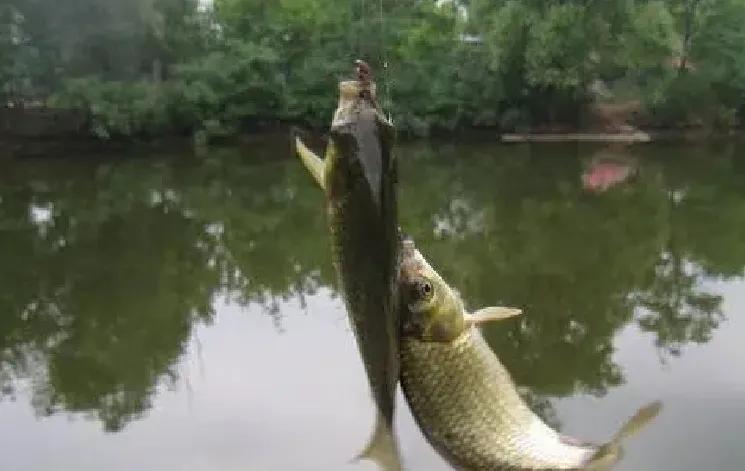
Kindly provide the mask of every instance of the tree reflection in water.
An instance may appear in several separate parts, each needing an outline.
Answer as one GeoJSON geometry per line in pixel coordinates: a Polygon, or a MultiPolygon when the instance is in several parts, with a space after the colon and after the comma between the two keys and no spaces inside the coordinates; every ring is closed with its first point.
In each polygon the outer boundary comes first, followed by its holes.
{"type": "MultiPolygon", "coordinates": [[[[262,160],[224,149],[199,160],[180,156],[111,161],[77,160],[6,162],[0,185],[0,397],[13,398],[19,385],[30,384],[34,408],[41,416],[69,410],[97,417],[108,431],[116,431],[148,411],[159,384],[178,381],[176,368],[196,322],[211,322],[216,298],[261,305],[282,331],[280,300],[302,299],[333,283],[321,197],[295,160],[262,160]]],[[[520,146],[505,148],[477,144],[439,147],[409,146],[402,149],[401,224],[449,281],[460,290],[471,307],[500,303],[522,307],[526,314],[520,323],[490,326],[485,335],[537,409],[550,418],[555,415],[545,397],[582,391],[600,394],[623,382],[622,371],[612,360],[614,334],[632,322],[655,334],[660,353],[678,355],[690,342],[706,342],[723,319],[720,297],[707,288],[705,280],[740,277],[745,266],[745,190],[733,148],[705,149],[647,147],[636,151],[635,175],[598,192],[583,190],[583,155],[593,155],[595,148],[520,146]]]]}

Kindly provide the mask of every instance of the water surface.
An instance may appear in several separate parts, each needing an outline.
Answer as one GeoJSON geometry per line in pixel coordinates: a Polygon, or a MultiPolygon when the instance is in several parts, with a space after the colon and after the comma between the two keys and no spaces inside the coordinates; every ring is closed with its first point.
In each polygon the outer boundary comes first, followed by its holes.
{"type": "MultiPolygon", "coordinates": [[[[362,365],[333,280],[322,196],[282,141],[212,151],[198,158],[183,153],[141,152],[136,155],[20,159],[0,158],[0,470],[291,470],[374,469],[372,465],[349,463],[370,434],[373,412],[362,365]]],[[[737,470],[745,468],[745,341],[745,282],[745,161],[737,144],[641,146],[630,149],[589,146],[500,146],[490,143],[450,142],[401,146],[401,216],[404,229],[473,308],[500,303],[524,308],[524,318],[487,327],[485,337],[515,377],[530,404],[561,431],[597,441],[607,439],[640,405],[659,398],[665,403],[661,416],[628,445],[620,470],[737,470]]],[[[408,470],[449,470],[427,444],[401,400],[397,425],[408,470]]]]}

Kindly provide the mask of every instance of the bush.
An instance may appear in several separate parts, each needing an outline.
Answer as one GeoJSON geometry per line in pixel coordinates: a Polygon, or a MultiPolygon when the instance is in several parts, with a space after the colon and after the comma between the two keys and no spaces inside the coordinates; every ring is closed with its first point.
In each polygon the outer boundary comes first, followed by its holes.
{"type": "Polygon", "coordinates": [[[236,132],[246,120],[279,118],[284,107],[285,82],[282,74],[279,55],[271,49],[256,43],[233,40],[221,48],[193,61],[176,67],[170,82],[169,102],[172,116],[178,128],[194,132],[203,131],[212,137],[236,132]]]}
{"type": "Polygon", "coordinates": [[[91,134],[101,139],[124,137],[153,136],[173,131],[204,134],[207,138],[223,137],[237,132],[243,122],[253,119],[276,119],[283,108],[284,80],[279,71],[279,56],[269,49],[252,43],[232,41],[223,48],[191,62],[176,66],[169,81],[163,84],[150,81],[123,82],[102,80],[96,77],[72,79],[65,82],[62,90],[52,97],[52,106],[82,110],[88,114],[91,134]]]}
{"type": "Polygon", "coordinates": [[[159,84],[144,81],[134,82],[121,82],[103,81],[95,77],[66,80],[63,89],[51,97],[51,104],[56,107],[82,110],[88,113],[90,133],[101,139],[122,137],[153,136],[169,131],[171,123],[166,96],[159,84]]]}
{"type": "Polygon", "coordinates": [[[727,129],[737,125],[737,114],[736,109],[720,101],[717,96],[714,85],[707,75],[686,72],[671,78],[660,86],[648,99],[647,106],[650,112],[651,125],[659,127],[672,127],[703,126],[718,129],[727,129]]]}
{"type": "Polygon", "coordinates": [[[600,2],[541,2],[474,0],[466,2],[400,2],[384,0],[382,6],[371,2],[340,10],[335,0],[298,0],[274,2],[216,0],[205,10],[197,0],[152,0],[153,8],[140,19],[125,5],[102,16],[95,35],[78,44],[75,31],[95,0],[82,0],[74,11],[45,0],[47,8],[35,8],[36,2],[18,2],[16,9],[0,8],[0,94],[22,103],[46,99],[48,89],[58,89],[53,104],[87,111],[92,134],[101,138],[146,136],[174,132],[195,135],[200,142],[240,132],[247,123],[284,120],[326,128],[336,105],[336,82],[352,74],[352,59],[359,55],[369,61],[377,74],[380,101],[401,132],[425,135],[435,131],[474,126],[499,126],[506,130],[552,125],[560,129],[581,124],[581,111],[602,98],[617,103],[642,101],[649,112],[647,125],[729,127],[745,116],[745,1],[674,2],[667,0],[600,2]],[[36,32],[35,25],[45,24],[46,16],[65,15],[66,35],[36,32]],[[608,84],[609,96],[599,98],[592,86],[597,83],[608,84]],[[136,27],[113,31],[124,16],[136,27]],[[58,84],[57,77],[82,77],[58,84]],[[390,69],[384,74],[382,63],[390,61],[390,69]]]}

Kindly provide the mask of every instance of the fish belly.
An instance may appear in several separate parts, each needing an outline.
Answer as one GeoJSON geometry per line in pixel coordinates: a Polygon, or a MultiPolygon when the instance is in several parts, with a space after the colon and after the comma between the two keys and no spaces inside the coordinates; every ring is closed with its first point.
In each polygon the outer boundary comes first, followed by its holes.
{"type": "MultiPolygon", "coordinates": [[[[392,422],[399,371],[397,288],[397,269],[398,253],[395,187],[388,182],[388,176],[384,173],[381,187],[377,195],[372,192],[359,156],[342,154],[334,164],[328,205],[328,214],[332,240],[332,256],[350,320],[378,409],[388,423],[392,422]]],[[[386,159],[388,155],[381,155],[379,159],[386,159]]]]}
{"type": "Polygon", "coordinates": [[[574,446],[563,442],[560,435],[548,426],[525,404],[509,374],[488,346],[478,330],[474,327],[450,343],[424,342],[410,338],[403,339],[401,346],[401,380],[403,389],[411,410],[421,429],[436,449],[457,468],[466,470],[539,469],[579,469],[597,451],[591,446],[574,446]]]}

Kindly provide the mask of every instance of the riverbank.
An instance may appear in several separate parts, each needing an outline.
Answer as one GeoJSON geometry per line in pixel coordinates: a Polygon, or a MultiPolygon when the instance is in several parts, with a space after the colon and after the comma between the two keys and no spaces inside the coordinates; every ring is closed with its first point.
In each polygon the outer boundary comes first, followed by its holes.
{"type": "MultiPolygon", "coordinates": [[[[0,133],[0,156],[20,158],[86,156],[104,157],[108,155],[114,156],[141,155],[144,149],[149,153],[163,150],[199,153],[209,147],[236,147],[254,150],[258,147],[264,150],[271,148],[269,152],[262,151],[263,158],[271,158],[279,154],[284,155],[291,151],[291,137],[296,128],[288,124],[276,124],[259,128],[236,135],[213,140],[210,144],[197,143],[193,137],[183,136],[165,136],[154,139],[118,139],[102,140],[87,136],[11,136],[0,133]]],[[[703,143],[709,141],[734,140],[739,141],[745,139],[745,133],[742,129],[714,130],[699,128],[673,129],[648,129],[631,133],[570,132],[552,133],[542,132],[500,133],[498,129],[486,128],[472,128],[434,133],[427,137],[421,137],[405,134],[399,136],[399,142],[424,141],[437,142],[468,139],[486,143],[491,141],[510,145],[532,143],[587,143],[621,145],[638,145],[654,142],[680,142],[703,143]]],[[[325,132],[310,130],[305,136],[313,146],[322,146],[325,132]]]]}
{"type": "MultiPolygon", "coordinates": [[[[0,158],[68,158],[72,157],[91,158],[140,158],[160,153],[194,154],[200,155],[217,148],[236,148],[251,154],[253,160],[270,160],[292,154],[292,130],[289,126],[283,128],[253,132],[216,140],[209,145],[197,145],[193,138],[184,136],[166,136],[155,139],[121,139],[101,140],[90,137],[25,138],[0,135],[0,158]]],[[[322,145],[322,136],[318,134],[308,135],[309,142],[314,145],[322,145]]]]}
{"type": "Polygon", "coordinates": [[[581,132],[549,133],[507,133],[499,134],[499,138],[502,143],[514,144],[519,143],[550,143],[573,142],[620,144],[640,144],[652,142],[673,142],[677,141],[688,142],[698,142],[710,140],[733,139],[742,139],[745,135],[742,129],[720,130],[685,128],[687,129],[673,129],[661,130],[657,129],[639,130],[632,132],[609,133],[593,131],[581,132]]]}

